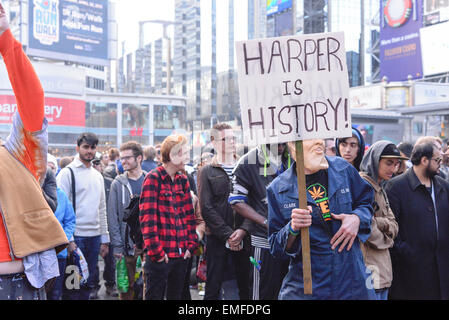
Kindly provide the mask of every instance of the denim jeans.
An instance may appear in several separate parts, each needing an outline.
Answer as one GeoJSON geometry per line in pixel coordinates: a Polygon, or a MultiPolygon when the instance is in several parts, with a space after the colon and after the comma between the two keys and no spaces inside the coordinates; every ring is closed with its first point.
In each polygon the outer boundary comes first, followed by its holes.
{"type": "Polygon", "coordinates": [[[58,261],[60,276],[56,278],[56,279],[50,292],[47,293],[47,299],[50,300],[62,300],[63,284],[64,286],[65,271],[67,260],[66,258],[58,258],[58,261]]]}
{"type": "Polygon", "coordinates": [[[46,300],[45,285],[43,288],[37,289],[32,286],[27,279],[24,273],[18,273],[16,274],[4,275],[0,275],[0,300],[46,300]]]}
{"type": "Polygon", "coordinates": [[[388,293],[389,289],[387,288],[385,289],[383,289],[375,290],[375,293],[377,300],[388,300],[388,293]]]}
{"type": "Polygon", "coordinates": [[[64,299],[73,300],[89,300],[89,296],[91,292],[95,287],[95,275],[98,262],[98,258],[100,250],[101,240],[101,236],[88,237],[74,236],[75,242],[77,246],[82,252],[85,258],[88,265],[89,277],[86,284],[80,285],[80,289],[65,290],[64,299]]]}

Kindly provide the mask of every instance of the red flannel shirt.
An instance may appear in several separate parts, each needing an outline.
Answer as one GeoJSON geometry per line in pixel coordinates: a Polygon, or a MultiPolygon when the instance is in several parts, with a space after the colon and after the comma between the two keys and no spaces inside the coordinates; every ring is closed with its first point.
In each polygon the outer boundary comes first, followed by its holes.
{"type": "Polygon", "coordinates": [[[192,253],[196,249],[197,245],[196,224],[189,183],[186,175],[177,173],[173,183],[163,166],[159,167],[147,174],[143,183],[140,201],[140,223],[143,236],[145,249],[153,261],[157,261],[163,258],[166,253],[169,258],[176,258],[183,257],[187,249],[192,253]]]}

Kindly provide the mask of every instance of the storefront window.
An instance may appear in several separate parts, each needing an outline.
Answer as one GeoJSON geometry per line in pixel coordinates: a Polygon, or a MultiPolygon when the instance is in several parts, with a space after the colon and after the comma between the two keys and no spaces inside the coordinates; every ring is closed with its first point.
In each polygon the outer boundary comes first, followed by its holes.
{"type": "Polygon", "coordinates": [[[86,127],[95,128],[117,128],[117,104],[93,102],[86,102],[86,108],[85,112],[86,116],[86,127]]]}
{"type": "Polygon", "coordinates": [[[155,129],[186,129],[186,112],[185,107],[174,106],[170,105],[154,105],[154,125],[155,129]]]}
{"type": "Polygon", "coordinates": [[[133,140],[138,142],[143,145],[147,145],[149,140],[149,105],[123,104],[122,109],[123,110],[122,115],[122,141],[125,142],[133,140]]]}

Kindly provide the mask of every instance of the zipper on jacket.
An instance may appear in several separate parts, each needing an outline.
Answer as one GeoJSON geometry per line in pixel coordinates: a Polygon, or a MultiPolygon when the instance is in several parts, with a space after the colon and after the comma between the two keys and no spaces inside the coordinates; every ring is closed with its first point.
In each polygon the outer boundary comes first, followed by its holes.
{"type": "MultiPolygon", "coordinates": [[[[228,181],[228,186],[230,183],[230,188],[232,188],[232,182],[227,173],[223,168],[222,165],[220,165],[216,167],[222,170],[222,171],[225,175],[228,181]]],[[[236,214],[235,210],[231,210],[233,211],[233,231],[237,230],[236,229],[236,220],[235,218],[236,214]]],[[[231,192],[231,189],[227,190],[230,192],[231,192]]],[[[228,195],[229,198],[229,193],[228,195]]]]}
{"type": "Polygon", "coordinates": [[[4,214],[0,206],[0,211],[2,216],[3,224],[5,231],[8,243],[10,250],[9,254],[13,262],[14,261],[16,260],[12,250],[13,250],[12,247],[9,235],[9,233],[6,226],[4,214]]]}

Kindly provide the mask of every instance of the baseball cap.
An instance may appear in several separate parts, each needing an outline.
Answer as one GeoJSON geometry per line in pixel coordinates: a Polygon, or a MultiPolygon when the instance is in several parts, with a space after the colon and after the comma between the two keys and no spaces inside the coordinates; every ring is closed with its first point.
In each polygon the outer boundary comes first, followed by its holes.
{"type": "Polygon", "coordinates": [[[383,158],[392,158],[405,160],[409,160],[409,158],[405,157],[403,157],[397,147],[393,144],[388,144],[384,149],[380,157],[383,158]]]}

